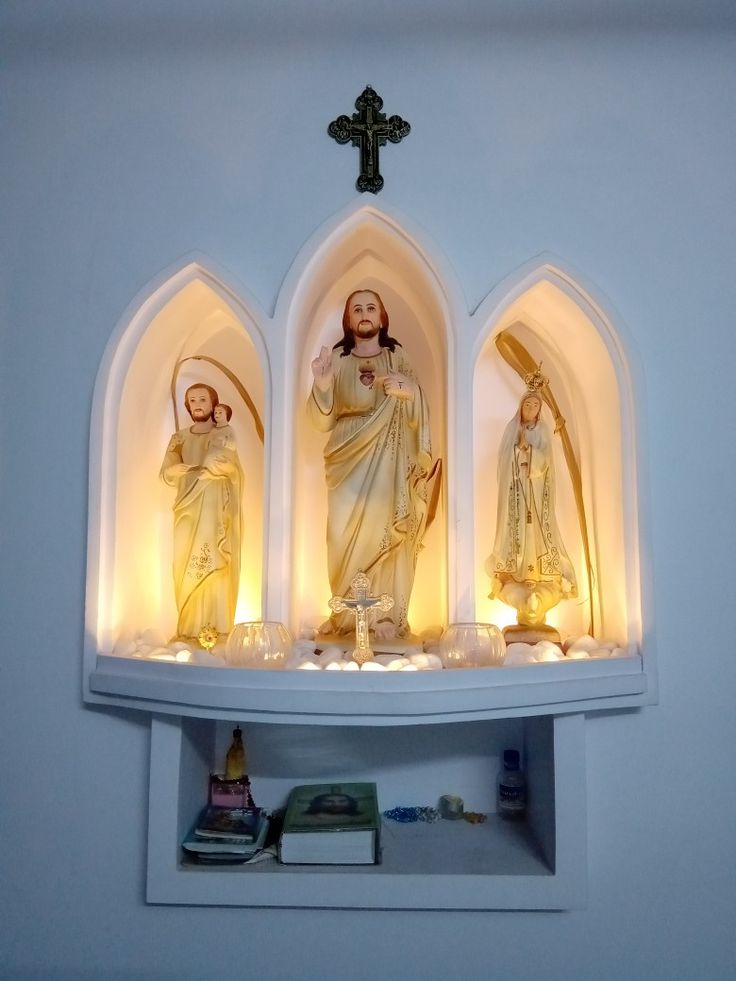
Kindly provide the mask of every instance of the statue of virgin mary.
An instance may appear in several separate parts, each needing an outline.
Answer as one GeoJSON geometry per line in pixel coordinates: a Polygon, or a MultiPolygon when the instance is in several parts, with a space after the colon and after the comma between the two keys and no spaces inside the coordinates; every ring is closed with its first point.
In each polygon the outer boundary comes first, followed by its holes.
{"type": "Polygon", "coordinates": [[[517,610],[517,625],[504,630],[505,639],[534,643],[542,639],[560,641],[557,632],[545,623],[546,613],[562,599],[577,596],[575,572],[560,536],[555,513],[555,482],[552,435],[542,416],[542,400],[539,390],[546,381],[538,371],[524,379],[528,387],[521,399],[516,413],[504,430],[499,452],[498,469],[499,493],[495,541],[486,568],[492,579],[491,598],[497,597],[517,610]]]}

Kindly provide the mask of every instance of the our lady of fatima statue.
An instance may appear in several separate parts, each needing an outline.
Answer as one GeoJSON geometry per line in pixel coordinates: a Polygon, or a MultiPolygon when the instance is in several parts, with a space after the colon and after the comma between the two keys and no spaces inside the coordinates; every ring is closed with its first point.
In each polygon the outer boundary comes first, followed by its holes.
{"type": "Polygon", "coordinates": [[[563,599],[577,596],[577,587],[575,573],[559,533],[555,511],[555,482],[552,435],[542,416],[542,398],[539,391],[547,382],[538,369],[524,378],[527,388],[521,399],[516,413],[504,430],[499,452],[498,467],[499,492],[495,542],[486,567],[492,579],[491,598],[497,597],[517,610],[517,625],[504,629],[505,640],[533,643],[543,639],[559,642],[559,633],[545,622],[547,612],[563,599]]]}

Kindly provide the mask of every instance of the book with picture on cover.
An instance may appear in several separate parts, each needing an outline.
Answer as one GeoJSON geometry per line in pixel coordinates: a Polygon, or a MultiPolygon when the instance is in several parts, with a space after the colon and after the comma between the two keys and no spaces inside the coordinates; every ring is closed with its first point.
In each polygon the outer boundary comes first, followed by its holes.
{"type": "Polygon", "coordinates": [[[258,825],[255,839],[249,842],[230,838],[203,838],[198,835],[194,826],[182,844],[184,851],[201,862],[237,863],[248,861],[254,858],[264,847],[269,828],[269,819],[263,812],[258,819],[258,825]]]}
{"type": "Polygon", "coordinates": [[[208,805],[201,813],[196,823],[194,831],[196,837],[204,839],[227,840],[232,842],[249,843],[255,841],[260,825],[260,808],[231,808],[212,805],[208,805]]]}
{"type": "Polygon", "coordinates": [[[284,819],[284,825],[279,844],[279,858],[283,864],[375,864],[378,860],[380,819],[377,800],[376,785],[372,783],[344,783],[340,784],[313,784],[296,786],[291,790],[284,819]]]}

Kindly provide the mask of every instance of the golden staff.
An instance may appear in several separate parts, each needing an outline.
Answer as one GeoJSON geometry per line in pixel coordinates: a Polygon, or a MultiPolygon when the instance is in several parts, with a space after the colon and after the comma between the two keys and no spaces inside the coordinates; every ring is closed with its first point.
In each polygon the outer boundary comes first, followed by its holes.
{"type": "MultiPolygon", "coordinates": [[[[565,458],[571,478],[578,516],[586,565],[590,602],[590,616],[588,632],[593,637],[594,631],[593,587],[594,578],[584,506],[581,473],[572,443],[566,428],[566,422],[553,395],[548,382],[539,389],[541,396],[552,412],[555,424],[554,432],[560,435],[565,458]]],[[[523,345],[505,329],[496,337],[496,345],[502,357],[522,378],[533,373],[538,369],[538,365],[523,345]]]]}
{"type": "Polygon", "coordinates": [[[208,356],[201,355],[184,358],[177,362],[174,368],[171,381],[171,394],[175,419],[175,430],[179,430],[179,421],[176,397],[176,384],[181,365],[189,360],[205,361],[217,367],[233,384],[248,408],[253,418],[256,431],[261,443],[264,444],[264,427],[256,407],[248,392],[237,377],[226,367],[216,360],[208,356]]]}

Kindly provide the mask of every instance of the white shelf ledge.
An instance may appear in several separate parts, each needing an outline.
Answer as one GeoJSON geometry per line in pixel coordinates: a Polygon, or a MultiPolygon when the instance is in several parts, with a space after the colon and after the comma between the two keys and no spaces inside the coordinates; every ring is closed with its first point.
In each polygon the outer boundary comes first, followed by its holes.
{"type": "Polygon", "coordinates": [[[205,667],[98,655],[94,669],[90,672],[86,700],[93,703],[124,705],[156,713],[294,724],[351,725],[391,725],[474,720],[636,706],[648,703],[647,682],[640,655],[634,653],[624,658],[571,661],[517,667],[413,672],[334,672],[291,670],[269,671],[205,667]]]}

